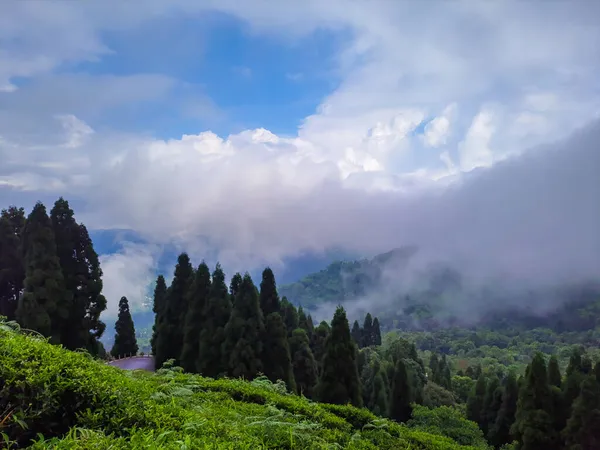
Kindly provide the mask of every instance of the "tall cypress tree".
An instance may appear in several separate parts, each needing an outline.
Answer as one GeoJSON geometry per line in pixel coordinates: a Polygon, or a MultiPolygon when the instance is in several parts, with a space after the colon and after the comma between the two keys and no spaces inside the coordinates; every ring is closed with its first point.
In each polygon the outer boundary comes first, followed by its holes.
{"type": "Polygon", "coordinates": [[[398,359],[395,366],[392,387],[392,392],[389,404],[389,417],[399,422],[405,422],[409,420],[412,414],[411,397],[411,387],[407,370],[403,359],[398,359]]]}
{"type": "Polygon", "coordinates": [[[373,379],[369,395],[367,406],[373,413],[379,416],[386,416],[389,410],[389,400],[391,396],[389,388],[390,384],[388,379],[386,370],[382,366],[380,359],[376,357],[371,360],[373,379]]]}
{"type": "Polygon", "coordinates": [[[100,319],[100,315],[106,308],[106,300],[102,293],[102,272],[97,254],[93,247],[93,243],[85,226],[76,222],[73,211],[66,200],[60,197],[55,203],[50,215],[56,244],[57,252],[65,284],[65,288],[72,296],[72,301],[69,307],[69,314],[62,326],[61,342],[67,349],[87,348],[90,352],[95,353],[100,339],[105,329],[105,325],[100,319]]]}
{"type": "Polygon", "coordinates": [[[362,335],[362,330],[357,320],[355,320],[351,331],[351,335],[354,341],[359,349],[362,348],[362,344],[363,340],[362,335]]]}
{"type": "Polygon", "coordinates": [[[238,288],[231,315],[225,329],[225,340],[223,348],[223,354],[227,358],[228,374],[233,377],[241,377],[247,379],[254,379],[263,369],[262,358],[262,345],[261,338],[264,334],[264,321],[256,288],[249,274],[246,272],[238,288]]]}
{"type": "Polygon", "coordinates": [[[23,327],[37,331],[48,338],[54,343],[60,343],[62,332],[61,326],[68,316],[71,297],[64,287],[64,280],[56,250],[56,245],[50,220],[42,203],[38,202],[28,217],[23,233],[23,247],[25,254],[26,277],[24,281],[24,291],[19,300],[16,314],[16,318],[23,327]]]}
{"type": "Polygon", "coordinates": [[[291,337],[294,331],[298,328],[299,324],[298,313],[294,305],[288,301],[286,297],[284,296],[281,301],[281,305],[280,305],[282,317],[286,326],[288,332],[288,336],[291,337]]]}
{"type": "Polygon", "coordinates": [[[362,343],[362,347],[366,347],[374,345],[373,324],[373,320],[371,314],[367,313],[363,324],[362,331],[362,336],[363,338],[362,343]]]}
{"type": "Polygon", "coordinates": [[[600,385],[594,373],[586,376],[581,385],[581,390],[579,395],[575,401],[572,408],[572,413],[562,434],[565,440],[565,448],[583,450],[591,450],[600,448],[600,385]]]}
{"type": "Polygon", "coordinates": [[[548,381],[546,364],[542,353],[537,353],[534,357],[526,372],[525,380],[520,390],[517,406],[516,419],[513,430],[522,450],[546,449],[550,450],[559,448],[560,444],[557,431],[554,427],[554,420],[553,401],[548,381]]]}
{"type": "Polygon", "coordinates": [[[235,273],[230,282],[230,294],[233,301],[237,295],[242,282],[242,277],[240,273],[238,272],[239,273],[235,273]]]}
{"type": "Polygon", "coordinates": [[[331,332],[331,327],[326,321],[322,321],[316,328],[314,333],[312,336],[308,335],[310,344],[317,366],[317,373],[320,375],[322,371],[322,363],[326,348],[325,345],[329,336],[331,332]]]}
{"type": "Polygon", "coordinates": [[[188,309],[185,319],[183,343],[180,360],[181,360],[181,366],[185,371],[193,373],[199,371],[200,330],[206,326],[207,319],[205,315],[208,298],[211,287],[211,277],[209,268],[203,261],[197,269],[194,280],[191,287],[188,292],[188,309]]]}
{"type": "Polygon", "coordinates": [[[551,386],[555,386],[560,388],[562,384],[562,379],[561,375],[558,360],[554,354],[549,360],[548,369],[548,379],[551,386]]]}
{"type": "Polygon", "coordinates": [[[484,375],[481,373],[468,398],[466,408],[467,418],[477,423],[480,428],[483,428],[484,420],[483,416],[484,410],[483,408],[487,385],[487,381],[484,375]]]}
{"type": "Polygon", "coordinates": [[[230,318],[231,310],[231,302],[223,271],[218,262],[213,272],[211,286],[205,310],[205,314],[206,320],[203,327],[200,331],[199,342],[199,357],[198,370],[204,376],[215,378],[226,373],[228,369],[222,350],[225,339],[225,327],[230,318]]]}
{"type": "Polygon", "coordinates": [[[187,294],[194,278],[194,270],[186,253],[183,253],[179,255],[172,282],[167,292],[167,299],[165,310],[164,319],[160,325],[156,341],[156,350],[155,359],[156,367],[161,367],[164,362],[169,359],[175,359],[175,364],[179,365],[179,358],[183,343],[183,332],[187,310],[187,294]]]}
{"type": "Polygon", "coordinates": [[[312,398],[314,388],[317,383],[317,366],[311,349],[310,349],[308,337],[305,330],[298,328],[294,330],[289,342],[292,356],[292,366],[298,394],[306,396],[308,398],[312,398]]]}
{"type": "Polygon", "coordinates": [[[496,376],[492,376],[489,380],[486,386],[486,392],[484,398],[481,417],[482,423],[481,428],[485,436],[488,436],[490,428],[494,425],[500,408],[502,393],[499,380],[496,376]]]}
{"type": "Polygon", "coordinates": [[[131,316],[127,298],[124,295],[119,302],[119,309],[118,318],[115,324],[115,338],[111,353],[113,357],[120,357],[131,355],[136,355],[138,351],[138,347],[135,334],[134,324],[131,316]]]}
{"type": "Polygon", "coordinates": [[[373,345],[380,346],[382,343],[381,330],[379,321],[377,317],[375,317],[373,321],[373,328],[372,326],[373,334],[373,345]]]}
{"type": "Polygon", "coordinates": [[[164,319],[167,300],[167,286],[163,275],[159,275],[157,278],[154,291],[153,302],[153,310],[155,317],[153,328],[153,332],[151,340],[151,351],[154,356],[156,353],[156,345],[157,337],[160,327],[160,325],[164,319]]]}
{"type": "Polygon", "coordinates": [[[518,393],[518,389],[517,380],[515,375],[512,371],[508,376],[502,395],[502,401],[494,426],[490,428],[489,441],[496,449],[512,441],[510,431],[512,426],[515,421],[515,416],[517,407],[518,393]]]}
{"type": "Polygon", "coordinates": [[[316,389],[316,396],[319,401],[328,403],[345,404],[349,402],[356,406],[362,406],[362,397],[356,359],[357,349],[352,339],[346,313],[342,306],[338,306],[334,315],[331,326],[331,332],[325,344],[325,350],[320,377],[316,389]]]}
{"type": "Polygon", "coordinates": [[[12,206],[0,213],[0,315],[6,316],[10,320],[16,319],[16,312],[18,301],[23,289],[23,284],[25,277],[25,269],[21,245],[22,234],[25,224],[25,214],[24,209],[12,206]]]}
{"type": "Polygon", "coordinates": [[[262,311],[265,318],[272,313],[280,313],[280,300],[278,294],[274,275],[271,269],[268,267],[264,269],[260,286],[260,294],[259,298],[262,311]]]}
{"type": "Polygon", "coordinates": [[[287,338],[287,331],[281,315],[276,312],[272,312],[266,318],[262,354],[263,370],[265,375],[272,381],[283,380],[290,391],[295,392],[296,388],[289,346],[287,338]]]}

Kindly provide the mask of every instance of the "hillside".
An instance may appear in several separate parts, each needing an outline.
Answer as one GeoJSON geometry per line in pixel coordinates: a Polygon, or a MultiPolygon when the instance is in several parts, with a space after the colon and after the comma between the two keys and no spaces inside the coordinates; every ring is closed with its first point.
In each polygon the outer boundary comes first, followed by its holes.
{"type": "Polygon", "coordinates": [[[428,423],[429,412],[416,410],[412,423],[404,425],[378,418],[365,409],[316,403],[285,392],[285,387],[259,378],[251,382],[228,379],[217,380],[182,373],[177,369],[162,369],[156,375],[145,372],[125,372],[93,359],[85,353],[72,352],[49,344],[43,339],[21,334],[5,323],[0,323],[0,430],[6,448],[57,449],[269,449],[314,449],[337,448],[360,449],[464,449],[487,448],[475,424],[459,418],[453,424],[452,434],[463,441],[469,441],[476,446],[460,445],[440,433],[440,424],[428,423]]]}

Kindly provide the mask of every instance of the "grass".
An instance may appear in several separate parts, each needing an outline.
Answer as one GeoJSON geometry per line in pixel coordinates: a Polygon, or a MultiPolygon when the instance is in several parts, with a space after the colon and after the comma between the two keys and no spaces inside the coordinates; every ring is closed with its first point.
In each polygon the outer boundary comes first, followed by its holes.
{"type": "Polygon", "coordinates": [[[155,374],[141,371],[127,372],[95,360],[85,353],[71,352],[49,344],[42,338],[22,334],[5,326],[0,329],[0,448],[64,449],[368,449],[472,449],[477,447],[461,446],[448,437],[430,433],[376,417],[367,410],[346,406],[320,404],[288,393],[281,383],[273,384],[262,378],[250,382],[232,379],[211,379],[183,373],[179,368],[162,369],[155,374]]]}

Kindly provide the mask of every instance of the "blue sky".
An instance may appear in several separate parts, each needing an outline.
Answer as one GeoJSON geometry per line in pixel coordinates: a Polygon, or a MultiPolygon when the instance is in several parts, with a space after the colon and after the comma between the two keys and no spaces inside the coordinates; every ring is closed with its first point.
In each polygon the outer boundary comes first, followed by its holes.
{"type": "Polygon", "coordinates": [[[6,2],[0,5],[0,204],[30,207],[38,199],[50,204],[61,194],[71,201],[79,219],[94,231],[102,257],[107,295],[116,302],[122,294],[137,302],[167,256],[186,249],[196,262],[221,260],[228,273],[272,265],[277,273],[298,274],[330,259],[331,249],[367,256],[406,244],[417,244],[431,257],[458,260],[491,273],[515,271],[527,245],[531,267],[541,264],[547,277],[564,267],[547,266],[546,251],[579,252],[580,276],[597,262],[588,252],[600,247],[593,231],[597,210],[585,203],[599,185],[583,176],[592,165],[584,145],[575,149],[564,143],[577,129],[595,124],[600,114],[597,50],[600,46],[599,9],[595,2],[470,2],[312,1],[147,1],[143,7],[134,2],[6,2]],[[558,143],[587,157],[571,157],[579,191],[555,192],[556,180],[538,176],[537,166],[558,174],[566,161],[551,151],[530,150],[558,143]],[[557,205],[570,195],[580,202],[557,205]],[[542,203],[553,206],[543,213],[536,208],[542,203]],[[525,172],[521,184],[513,181],[525,172]]]}

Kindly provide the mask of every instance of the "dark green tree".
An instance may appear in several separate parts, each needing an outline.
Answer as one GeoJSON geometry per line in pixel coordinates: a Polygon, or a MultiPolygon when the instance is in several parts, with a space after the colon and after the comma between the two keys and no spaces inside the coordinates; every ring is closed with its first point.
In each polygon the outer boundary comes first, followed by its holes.
{"type": "Polygon", "coordinates": [[[573,405],[572,409],[572,413],[562,434],[565,440],[565,444],[564,448],[576,450],[592,450],[600,448],[600,385],[594,373],[586,376],[581,385],[580,393],[573,405]]]}
{"type": "Polygon", "coordinates": [[[264,318],[266,318],[272,313],[280,313],[280,301],[276,286],[276,283],[274,275],[271,269],[268,267],[264,269],[260,286],[260,303],[264,318]]]}
{"type": "Polygon", "coordinates": [[[211,275],[208,267],[203,261],[196,271],[193,283],[187,294],[187,301],[188,307],[185,319],[183,343],[180,360],[182,368],[188,372],[194,373],[199,371],[200,332],[206,325],[206,323],[209,319],[205,316],[206,308],[211,287],[211,275]]]}
{"type": "Polygon", "coordinates": [[[102,293],[102,271],[100,267],[98,255],[94,249],[92,241],[85,226],[76,222],[73,211],[66,200],[61,197],[56,201],[50,214],[56,245],[57,252],[65,284],[65,289],[72,295],[68,316],[61,326],[62,330],[61,344],[69,349],[84,348],[95,354],[99,340],[105,329],[105,325],[100,319],[100,315],[106,308],[106,300],[102,293]]]}
{"type": "Polygon", "coordinates": [[[234,301],[242,282],[242,275],[238,272],[236,273],[235,273],[230,282],[230,294],[233,301],[234,301]]]}
{"type": "Polygon", "coordinates": [[[114,343],[111,352],[112,356],[117,358],[118,357],[136,355],[138,351],[138,347],[135,333],[134,324],[131,315],[127,298],[124,295],[119,302],[119,309],[118,318],[115,324],[115,334],[114,343]]]}
{"type": "Polygon", "coordinates": [[[298,315],[297,311],[294,305],[289,302],[286,297],[283,297],[281,301],[281,313],[288,332],[288,336],[291,337],[294,331],[298,328],[299,324],[298,315]]]}
{"type": "Polygon", "coordinates": [[[308,336],[310,340],[312,336],[312,335],[314,331],[311,317],[306,315],[305,311],[303,310],[302,306],[299,306],[298,311],[298,326],[306,331],[308,336]]]}
{"type": "Polygon", "coordinates": [[[576,398],[579,396],[581,384],[585,377],[585,372],[587,363],[584,363],[584,349],[580,347],[576,347],[572,351],[566,371],[565,381],[562,385],[562,406],[561,410],[557,415],[559,428],[562,429],[566,424],[568,419],[571,415],[571,408],[576,398]]]}
{"type": "Polygon", "coordinates": [[[24,209],[12,206],[0,213],[0,314],[11,320],[16,319],[16,311],[19,298],[23,290],[23,285],[25,277],[25,269],[21,245],[22,234],[25,224],[25,214],[24,209]]]}
{"type": "Polygon", "coordinates": [[[214,378],[226,374],[228,370],[227,362],[222,352],[222,347],[225,340],[225,327],[230,317],[231,311],[231,302],[226,283],[224,274],[220,264],[217,264],[212,276],[211,288],[206,306],[205,313],[206,320],[204,326],[200,331],[199,344],[199,360],[198,369],[201,374],[205,376],[214,378]]]}
{"type": "Polygon", "coordinates": [[[374,345],[373,319],[370,313],[367,313],[363,324],[362,331],[362,343],[361,347],[366,347],[374,345]]]}
{"type": "Polygon", "coordinates": [[[262,353],[263,371],[266,376],[273,382],[279,380],[283,380],[290,391],[295,392],[296,386],[287,336],[287,331],[281,315],[276,312],[272,312],[266,317],[265,324],[265,330],[262,353]]]}
{"type": "Polygon", "coordinates": [[[407,421],[411,418],[412,412],[411,399],[412,401],[411,386],[409,376],[403,359],[398,359],[395,366],[390,400],[389,403],[389,416],[390,418],[402,423],[407,421]]]}
{"type": "Polygon", "coordinates": [[[262,346],[261,338],[264,334],[264,323],[263,316],[259,301],[257,290],[249,274],[246,272],[237,291],[230,318],[225,328],[225,341],[223,347],[223,354],[227,359],[228,374],[232,377],[240,377],[246,379],[253,379],[263,370],[262,357],[262,346]]]}
{"type": "Polygon", "coordinates": [[[310,344],[317,366],[317,372],[320,376],[322,367],[322,363],[325,352],[325,346],[327,339],[331,332],[331,327],[326,321],[322,321],[315,329],[313,336],[308,335],[310,344]]]}
{"type": "Polygon", "coordinates": [[[549,360],[548,369],[548,379],[551,386],[555,386],[561,388],[562,383],[562,379],[561,375],[558,360],[554,354],[549,360]]]}
{"type": "Polygon", "coordinates": [[[293,371],[298,394],[306,396],[308,398],[312,398],[314,388],[317,383],[317,366],[311,349],[310,349],[308,337],[304,329],[296,328],[293,332],[289,342],[292,360],[293,371]]]}
{"type": "Polygon", "coordinates": [[[515,416],[517,407],[518,393],[518,389],[517,380],[515,375],[512,371],[508,376],[502,395],[502,401],[494,426],[490,428],[489,439],[490,443],[496,448],[498,448],[505,444],[512,442],[510,431],[512,426],[515,421],[515,416]]]}
{"type": "Polygon", "coordinates": [[[373,321],[372,333],[373,337],[372,339],[373,341],[373,345],[380,346],[382,343],[381,330],[379,321],[377,317],[375,317],[373,321]]]}
{"type": "Polygon", "coordinates": [[[371,362],[373,378],[369,395],[367,406],[373,413],[379,416],[386,416],[389,410],[389,400],[391,395],[390,390],[390,383],[386,371],[383,367],[379,358],[375,357],[371,362]]]}
{"type": "Polygon", "coordinates": [[[174,359],[177,366],[180,362],[179,359],[183,343],[183,333],[185,322],[185,318],[188,308],[187,299],[188,291],[194,279],[194,270],[186,253],[183,253],[179,255],[173,278],[171,285],[167,291],[167,301],[165,307],[165,311],[164,318],[159,325],[159,330],[157,334],[155,361],[156,367],[161,367],[164,362],[169,359],[174,359]]]}
{"type": "Polygon", "coordinates": [[[156,353],[156,347],[157,335],[160,328],[160,325],[164,319],[167,300],[167,286],[163,275],[159,275],[157,278],[154,291],[153,302],[153,310],[155,317],[151,342],[151,351],[154,356],[156,353]]]}
{"type": "Polygon", "coordinates": [[[481,428],[485,436],[489,436],[490,427],[494,426],[501,405],[502,391],[499,380],[496,376],[492,376],[488,381],[482,409],[482,424],[481,428]]]}
{"type": "Polygon", "coordinates": [[[362,348],[362,344],[363,340],[362,335],[362,330],[357,320],[355,320],[351,331],[351,335],[355,342],[358,348],[362,348]]]}
{"type": "Polygon", "coordinates": [[[16,318],[23,327],[37,331],[50,339],[51,343],[60,343],[63,332],[61,328],[68,316],[72,297],[65,289],[64,280],[56,250],[56,245],[50,219],[43,204],[38,201],[28,217],[23,233],[23,247],[25,254],[26,277],[24,281],[24,293],[19,299],[16,318]]]}
{"type": "Polygon", "coordinates": [[[479,427],[483,429],[483,425],[485,421],[483,416],[484,410],[484,403],[487,387],[487,381],[484,375],[482,373],[479,377],[468,398],[466,408],[467,418],[477,423],[479,427]]]}
{"type": "Polygon", "coordinates": [[[361,389],[356,360],[357,349],[352,339],[346,313],[342,306],[338,306],[334,315],[331,326],[331,332],[325,344],[325,353],[323,357],[321,372],[315,393],[318,400],[327,403],[343,404],[350,403],[356,406],[362,406],[362,400],[361,389]]]}
{"type": "Polygon", "coordinates": [[[552,392],[548,381],[546,364],[542,353],[537,353],[534,357],[526,372],[524,383],[520,389],[515,422],[511,431],[519,442],[521,450],[551,450],[560,448],[558,432],[554,427],[555,418],[554,417],[552,392]]]}

